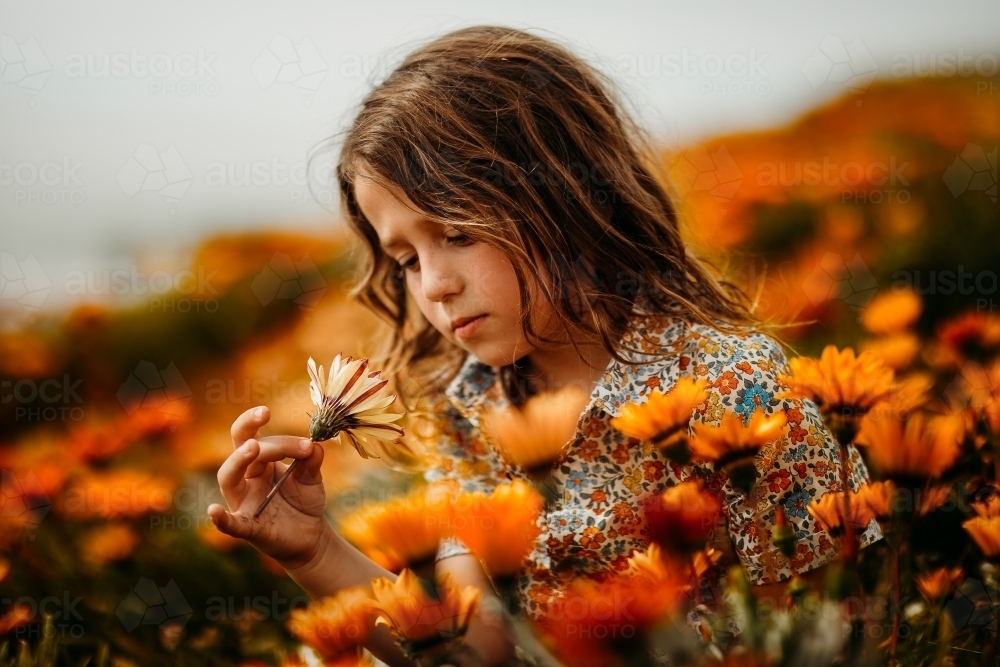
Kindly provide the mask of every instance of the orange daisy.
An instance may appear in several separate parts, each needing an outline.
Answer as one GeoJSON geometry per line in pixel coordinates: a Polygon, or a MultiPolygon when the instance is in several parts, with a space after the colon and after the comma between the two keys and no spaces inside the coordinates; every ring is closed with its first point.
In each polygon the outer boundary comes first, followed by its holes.
{"type": "Polygon", "coordinates": [[[904,420],[890,407],[874,409],[862,419],[856,442],[864,447],[873,466],[882,476],[897,480],[932,479],[937,478],[956,462],[965,432],[965,422],[961,415],[938,415],[928,419],[921,413],[914,413],[904,420]]]}
{"type": "Polygon", "coordinates": [[[890,480],[862,484],[854,495],[858,504],[866,506],[873,518],[880,520],[889,519],[895,512],[895,499],[897,491],[897,485],[890,480]]]}
{"type": "Polygon", "coordinates": [[[368,505],[342,518],[339,524],[341,534],[372,558],[390,570],[397,570],[407,565],[413,565],[433,557],[446,530],[450,499],[448,494],[455,485],[443,484],[420,485],[405,495],[382,503],[368,505]]]}
{"type": "Polygon", "coordinates": [[[358,664],[361,648],[370,635],[377,607],[365,587],[352,587],[340,591],[335,595],[311,602],[306,608],[292,609],[288,623],[289,630],[304,643],[316,650],[322,657],[326,665],[348,666],[358,664]]]}
{"type": "Polygon", "coordinates": [[[921,297],[912,289],[894,289],[875,296],[862,312],[860,320],[863,327],[870,332],[878,335],[895,334],[909,329],[915,322],[921,313],[923,306],[921,297]]]}
{"type": "Polygon", "coordinates": [[[878,338],[866,340],[861,343],[862,352],[868,352],[880,358],[885,365],[895,370],[899,370],[908,367],[916,357],[920,350],[921,344],[919,337],[911,332],[901,332],[878,338]]]}
{"type": "Polygon", "coordinates": [[[978,516],[963,522],[963,526],[986,556],[991,559],[1000,556],[1000,516],[994,516],[988,517],[978,516]]]}
{"type": "Polygon", "coordinates": [[[697,405],[705,400],[708,383],[705,378],[681,377],[669,392],[654,391],[649,394],[646,402],[641,404],[629,403],[623,406],[619,415],[610,420],[610,425],[628,436],[650,441],[662,447],[668,447],[675,443],[677,438],[686,436],[688,424],[697,405]]]}
{"type": "Polygon", "coordinates": [[[697,481],[686,481],[673,486],[645,501],[642,505],[642,513],[651,540],[669,552],[681,555],[689,556],[704,548],[707,540],[720,515],[722,508],[719,498],[715,494],[707,493],[697,481]]]}
{"type": "Polygon", "coordinates": [[[478,607],[483,591],[470,584],[460,591],[448,573],[437,578],[433,591],[429,591],[422,581],[410,570],[404,568],[394,582],[384,577],[374,578],[371,583],[379,614],[376,623],[390,626],[398,639],[408,642],[407,649],[412,652],[442,640],[463,635],[478,607]]]}
{"type": "Polygon", "coordinates": [[[789,363],[792,374],[779,374],[779,381],[788,385],[788,391],[779,393],[778,397],[803,397],[812,399],[825,415],[841,414],[846,415],[862,415],[894,390],[894,373],[880,358],[868,351],[856,356],[852,347],[839,352],[834,345],[828,345],[823,351],[819,360],[803,357],[792,358],[789,363]]]}
{"type": "Polygon", "coordinates": [[[972,503],[972,507],[976,512],[978,516],[990,518],[988,517],[1000,516],[1000,489],[994,485],[990,485],[985,488],[986,493],[980,492],[976,494],[983,499],[972,503]]]}
{"type": "Polygon", "coordinates": [[[450,532],[472,550],[482,561],[487,571],[493,576],[511,575],[520,570],[523,559],[529,552],[540,531],[537,521],[542,512],[544,501],[540,494],[529,484],[520,479],[512,482],[499,485],[488,495],[480,493],[461,493],[453,504],[449,520],[450,532]]]}
{"type": "Polygon", "coordinates": [[[605,667],[623,664],[621,656],[644,644],[643,636],[659,623],[667,620],[680,609],[686,589],[687,581],[675,575],[660,579],[631,574],[613,574],[599,581],[585,577],[574,579],[560,598],[554,611],[542,620],[543,639],[566,664],[582,667],[605,667]]]}
{"type": "Polygon", "coordinates": [[[84,561],[93,565],[101,565],[110,561],[121,560],[128,557],[140,542],[140,537],[131,526],[125,523],[112,523],[102,525],[95,529],[84,538],[81,545],[81,556],[84,561]]]}
{"type": "Polygon", "coordinates": [[[727,474],[734,485],[747,493],[753,485],[756,475],[755,459],[759,450],[783,437],[788,419],[783,411],[768,416],[761,411],[755,411],[746,423],[737,413],[725,413],[717,427],[702,423],[694,423],[694,435],[689,444],[693,458],[714,463],[727,474]]]}
{"type": "Polygon", "coordinates": [[[947,351],[960,359],[965,358],[975,358],[996,350],[1000,345],[1000,315],[978,311],[970,311],[949,320],[940,326],[937,331],[938,338],[947,351]]]}
{"type": "Polygon", "coordinates": [[[933,603],[942,598],[953,594],[961,584],[965,574],[961,567],[955,568],[939,568],[931,572],[920,575],[916,581],[916,586],[921,593],[929,602],[933,603]]]}
{"type": "Polygon", "coordinates": [[[511,406],[487,410],[483,419],[483,430],[494,437],[501,455],[508,463],[519,466],[526,471],[544,467],[552,462],[574,434],[582,411],[590,398],[577,386],[571,385],[558,391],[540,393],[527,400],[522,408],[511,406]]]}
{"type": "MultiPolygon", "coordinates": [[[[828,492],[810,504],[806,509],[821,527],[831,535],[835,537],[841,535],[844,531],[844,499],[843,492],[828,492]]],[[[867,502],[860,502],[859,494],[852,492],[849,521],[855,530],[862,530],[866,528],[874,517],[872,506],[867,502]]]]}

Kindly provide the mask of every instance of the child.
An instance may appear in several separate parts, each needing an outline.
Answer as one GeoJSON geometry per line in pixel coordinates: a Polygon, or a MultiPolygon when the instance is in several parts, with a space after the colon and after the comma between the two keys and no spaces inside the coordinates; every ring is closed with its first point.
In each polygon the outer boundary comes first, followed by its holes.
{"type": "MultiPolygon", "coordinates": [[[[840,487],[838,449],[812,402],[775,399],[778,372],[788,372],[784,354],[733,286],[719,281],[684,248],[672,201],[650,168],[652,152],[598,73],[562,47],[520,30],[476,26],[449,33],[414,52],[365,99],[344,141],[337,172],[345,214],[366,245],[366,273],[356,295],[394,326],[385,373],[395,376],[402,403],[412,411],[419,398],[444,397],[437,406],[449,429],[439,442],[440,461],[426,479],[454,478],[467,490],[487,490],[524,473],[506,464],[479,434],[484,409],[522,403],[533,394],[575,384],[585,388],[589,401],[551,476],[558,495],[518,583],[520,605],[532,617],[542,617],[570,578],[624,570],[630,555],[647,547],[638,510],[642,501],[687,478],[696,477],[724,495],[724,514],[715,539],[762,592],[777,593],[793,572],[806,573],[836,557],[834,545],[804,509],[813,500],[840,487]],[[679,466],[666,461],[653,447],[619,433],[608,424],[627,402],[643,403],[652,390],[669,391],[680,376],[706,377],[711,389],[692,419],[717,425],[723,414],[785,411],[789,424],[784,438],[758,455],[758,482],[750,498],[709,466],[679,466]],[[770,542],[778,506],[798,532],[798,551],[789,563],[770,542]]],[[[259,438],[256,430],[269,419],[264,408],[238,417],[232,428],[236,451],[218,472],[230,511],[214,504],[208,511],[222,531],[248,540],[278,561],[314,598],[390,574],[352,548],[323,521],[324,498],[318,475],[324,449],[288,436],[259,438]],[[274,463],[287,456],[305,460],[260,521],[251,516],[276,476],[274,463]]],[[[465,639],[478,664],[499,664],[513,654],[504,626],[480,614],[465,639]]],[[[456,540],[448,540],[438,552],[438,570],[450,572],[459,584],[491,587],[477,560],[456,540]]],[[[381,628],[368,648],[390,664],[407,664],[381,628]]],[[[851,448],[850,481],[855,488],[868,477],[859,455],[851,448]]],[[[880,537],[875,522],[859,538],[863,546],[880,537]]]]}

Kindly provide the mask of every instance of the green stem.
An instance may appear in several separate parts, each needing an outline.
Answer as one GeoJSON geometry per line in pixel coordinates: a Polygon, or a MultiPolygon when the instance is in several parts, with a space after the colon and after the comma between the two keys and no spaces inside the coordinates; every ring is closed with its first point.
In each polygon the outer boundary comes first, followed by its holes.
{"type": "Polygon", "coordinates": [[[897,659],[897,653],[901,615],[898,608],[899,602],[901,598],[900,583],[900,545],[895,545],[893,549],[892,561],[891,565],[892,569],[892,578],[893,598],[891,602],[891,608],[893,616],[891,641],[890,646],[890,665],[894,667],[898,664],[897,659]]]}

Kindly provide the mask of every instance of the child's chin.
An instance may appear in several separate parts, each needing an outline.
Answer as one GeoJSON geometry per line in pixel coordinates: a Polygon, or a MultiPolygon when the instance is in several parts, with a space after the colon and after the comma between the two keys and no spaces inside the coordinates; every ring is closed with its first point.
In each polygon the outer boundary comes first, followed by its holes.
{"type": "Polygon", "coordinates": [[[510,364],[514,350],[499,350],[495,344],[491,345],[482,341],[476,341],[461,345],[461,347],[475,356],[480,362],[493,367],[501,367],[510,364]]]}

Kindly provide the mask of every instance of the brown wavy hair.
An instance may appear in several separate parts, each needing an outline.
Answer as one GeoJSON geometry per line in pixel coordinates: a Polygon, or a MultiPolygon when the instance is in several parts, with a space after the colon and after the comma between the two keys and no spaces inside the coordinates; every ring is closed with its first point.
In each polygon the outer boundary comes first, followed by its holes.
{"type": "MultiPolygon", "coordinates": [[[[670,313],[729,331],[759,328],[748,297],[685,249],[665,175],[658,175],[650,139],[624,109],[613,82],[562,45],[521,30],[494,26],[474,26],[450,32],[414,50],[364,98],[343,142],[336,171],[345,216],[365,248],[359,284],[350,294],[390,324],[392,332],[378,358],[408,411],[415,408],[415,397],[441,394],[465,355],[436,331],[408,298],[399,265],[380,248],[378,236],[357,205],[354,184],[359,177],[397,186],[428,220],[446,222],[475,240],[502,248],[514,266],[522,301],[521,325],[526,339],[536,345],[547,340],[532,330],[529,317],[533,305],[526,281],[540,274],[540,261],[551,278],[542,284],[542,296],[552,304],[563,326],[602,341],[609,353],[620,362],[630,363],[616,347],[638,302],[647,314],[670,313]]],[[[501,381],[513,403],[520,403],[530,394],[522,362],[501,368],[501,381]]]]}

